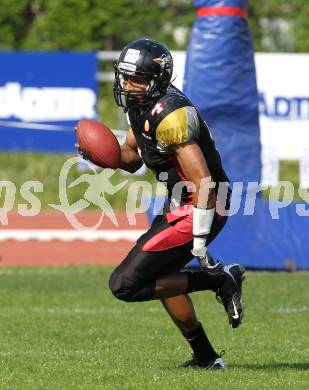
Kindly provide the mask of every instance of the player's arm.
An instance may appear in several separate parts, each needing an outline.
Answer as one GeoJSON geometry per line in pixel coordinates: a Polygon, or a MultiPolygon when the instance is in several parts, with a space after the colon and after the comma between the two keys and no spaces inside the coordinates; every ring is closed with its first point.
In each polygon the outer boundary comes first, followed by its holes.
{"type": "Polygon", "coordinates": [[[189,142],[174,146],[175,155],[185,175],[193,185],[192,199],[193,205],[193,236],[199,238],[194,240],[194,249],[197,249],[206,245],[207,236],[210,231],[215,212],[216,198],[215,189],[215,185],[201,149],[195,141],[187,141],[189,142]]]}
{"type": "Polygon", "coordinates": [[[119,168],[120,168],[127,171],[131,173],[133,173],[139,169],[143,164],[143,162],[141,158],[138,153],[138,149],[137,144],[135,137],[131,128],[129,128],[126,138],[126,139],[123,145],[121,145],[121,160],[119,168]]]}
{"type": "Polygon", "coordinates": [[[195,141],[189,141],[173,147],[175,154],[184,174],[193,184],[194,190],[192,194],[193,206],[200,209],[214,209],[216,201],[215,185],[201,149],[195,141]]]}
{"type": "MultiPolygon", "coordinates": [[[[216,200],[215,185],[203,154],[197,143],[192,140],[174,147],[176,157],[185,175],[193,185],[192,199],[193,205],[193,235],[194,237],[192,254],[200,259],[201,266],[205,269],[210,269],[213,265],[213,260],[206,247],[207,237],[210,232],[215,213],[216,200]]],[[[217,266],[213,268],[213,272],[220,271],[221,265],[217,264],[217,266]]]]}
{"type": "Polygon", "coordinates": [[[183,172],[186,176],[193,186],[192,196],[193,198],[193,233],[194,237],[193,244],[193,255],[209,262],[208,252],[206,246],[207,237],[210,232],[211,227],[215,213],[216,196],[215,191],[215,185],[203,154],[200,148],[196,142],[199,136],[200,126],[198,115],[194,107],[188,106],[179,108],[166,116],[159,124],[157,128],[157,138],[159,142],[173,151],[183,172]]]}
{"type": "Polygon", "coordinates": [[[196,141],[199,137],[200,131],[200,124],[197,112],[194,106],[185,106],[174,110],[164,117],[158,125],[156,131],[156,136],[159,143],[174,153],[185,175],[194,185],[196,190],[193,193],[193,203],[194,207],[202,209],[211,209],[215,207],[215,196],[214,185],[210,172],[203,154],[196,141]]]}

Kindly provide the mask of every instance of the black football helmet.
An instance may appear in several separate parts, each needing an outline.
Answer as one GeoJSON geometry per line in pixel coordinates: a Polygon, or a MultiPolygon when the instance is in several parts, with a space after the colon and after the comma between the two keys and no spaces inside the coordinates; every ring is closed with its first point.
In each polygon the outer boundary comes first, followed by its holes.
{"type": "Polygon", "coordinates": [[[115,100],[118,106],[124,107],[125,111],[130,107],[142,107],[149,104],[152,100],[163,94],[167,89],[171,82],[173,70],[173,60],[170,52],[164,45],[151,39],[143,38],[129,43],[122,51],[117,62],[114,67],[115,77],[113,89],[115,100]],[[125,75],[142,77],[147,79],[149,83],[146,92],[134,91],[127,91],[123,89],[123,79],[125,75]]]}

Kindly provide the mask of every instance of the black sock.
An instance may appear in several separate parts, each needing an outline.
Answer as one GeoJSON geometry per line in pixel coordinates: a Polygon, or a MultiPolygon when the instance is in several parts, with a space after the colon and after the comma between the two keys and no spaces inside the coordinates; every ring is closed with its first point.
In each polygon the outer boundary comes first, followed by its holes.
{"type": "Polygon", "coordinates": [[[210,290],[215,291],[220,287],[225,279],[225,275],[223,272],[222,275],[221,275],[213,277],[202,271],[196,272],[191,272],[187,271],[189,272],[185,272],[187,276],[188,280],[188,284],[187,293],[198,291],[210,290]]]}
{"type": "Polygon", "coordinates": [[[194,355],[200,363],[204,363],[206,364],[213,360],[213,359],[218,357],[218,355],[213,348],[209,341],[201,323],[195,330],[188,333],[185,336],[193,351],[194,355]]]}

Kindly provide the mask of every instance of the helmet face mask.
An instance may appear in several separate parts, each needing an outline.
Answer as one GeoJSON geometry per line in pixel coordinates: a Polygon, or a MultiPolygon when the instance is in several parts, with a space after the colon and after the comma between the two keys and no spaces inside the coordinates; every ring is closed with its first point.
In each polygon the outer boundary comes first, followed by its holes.
{"type": "Polygon", "coordinates": [[[124,80],[126,76],[132,79],[135,77],[141,77],[118,69],[115,69],[115,78],[113,90],[115,99],[118,106],[125,108],[132,106],[144,106],[148,104],[153,98],[153,91],[154,81],[145,78],[145,84],[148,80],[148,86],[143,90],[129,90],[124,87],[124,80]]]}
{"type": "Polygon", "coordinates": [[[144,38],[130,43],[123,49],[115,66],[115,79],[113,89],[115,100],[118,106],[122,107],[126,110],[131,107],[144,107],[149,104],[153,100],[163,94],[170,84],[173,70],[173,62],[171,54],[166,47],[159,42],[144,38]],[[144,90],[128,90],[123,87],[123,81],[126,76],[133,78],[141,78],[148,82],[148,87],[144,90]]]}

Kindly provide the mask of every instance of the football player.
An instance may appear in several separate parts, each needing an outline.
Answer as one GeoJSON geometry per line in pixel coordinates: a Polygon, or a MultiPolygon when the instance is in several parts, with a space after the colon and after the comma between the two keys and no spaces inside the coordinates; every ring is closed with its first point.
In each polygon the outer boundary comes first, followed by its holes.
{"type": "Polygon", "coordinates": [[[226,223],[230,194],[227,177],[222,166],[220,157],[207,125],[187,97],[171,84],[173,61],[169,51],[162,43],[146,38],[131,42],[122,50],[115,68],[114,95],[117,105],[122,107],[127,114],[130,126],[125,142],[121,147],[121,169],[134,173],[143,163],[154,172],[158,180],[166,183],[168,195],[163,212],[155,218],[149,230],[139,238],[127,256],[111,275],[109,283],[111,291],[116,298],[129,302],[159,299],[170,316],[190,345],[193,352],[192,358],[180,367],[201,367],[211,369],[220,369],[225,368],[223,358],[214,349],[197,317],[191,300],[188,294],[199,291],[212,290],[224,307],[231,325],[234,329],[240,325],[244,311],[242,296],[242,281],[244,277],[244,269],[237,264],[223,266],[221,262],[215,263],[207,249],[226,223]],[[200,260],[201,268],[198,272],[181,271],[194,255],[200,260]]]}

